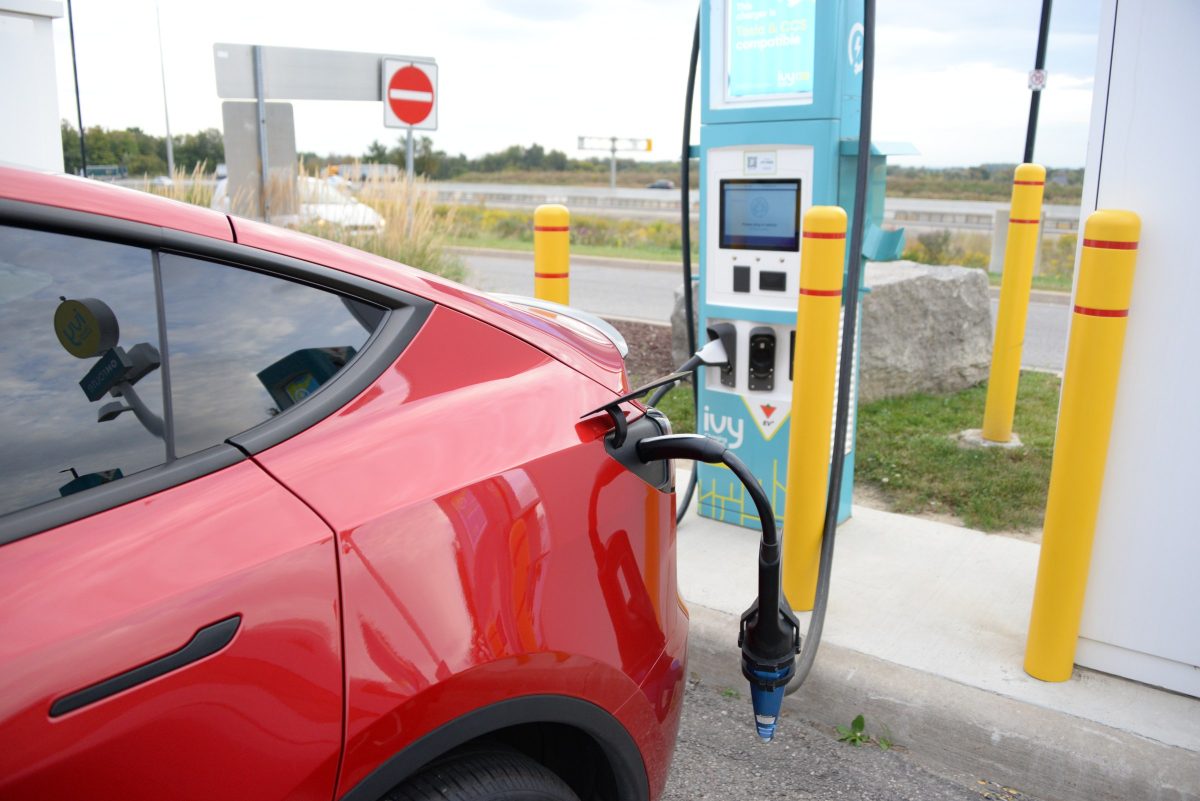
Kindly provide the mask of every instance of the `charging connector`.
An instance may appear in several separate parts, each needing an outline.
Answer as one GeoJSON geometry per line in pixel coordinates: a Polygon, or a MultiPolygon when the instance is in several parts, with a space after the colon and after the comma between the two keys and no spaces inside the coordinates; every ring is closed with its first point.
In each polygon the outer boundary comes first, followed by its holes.
{"type": "Polygon", "coordinates": [[[679,434],[644,438],[636,443],[638,457],[645,462],[676,459],[689,459],[710,463],[722,463],[737,477],[751,497],[759,514],[762,530],[759,553],[757,598],[741,618],[738,643],[742,652],[742,672],[750,683],[756,730],[761,740],[768,743],[774,735],[786,687],[795,672],[795,660],[801,644],[797,619],[784,598],[781,587],[781,549],[773,512],[767,496],[747,466],[718,440],[696,434],[679,434]]]}

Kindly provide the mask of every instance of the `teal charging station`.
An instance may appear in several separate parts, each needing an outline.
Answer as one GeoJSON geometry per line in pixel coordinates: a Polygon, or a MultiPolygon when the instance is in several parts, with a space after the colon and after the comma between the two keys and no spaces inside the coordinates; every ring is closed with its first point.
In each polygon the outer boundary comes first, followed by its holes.
{"type": "MultiPolygon", "coordinates": [[[[707,369],[698,389],[697,430],[725,442],[750,468],[769,496],[777,521],[782,522],[786,501],[787,457],[793,381],[792,368],[800,266],[801,219],[812,205],[838,205],[852,215],[859,129],[863,36],[862,3],[851,0],[703,0],[701,7],[700,260],[699,331],[718,330],[731,357],[728,367],[707,369]]],[[[697,464],[699,512],[702,516],[757,529],[761,526],[754,505],[737,479],[723,465],[697,464]]],[[[912,151],[872,146],[864,250],[874,260],[898,258],[904,233],[882,230],[887,153],[912,151]]],[[[855,392],[852,386],[849,429],[838,520],[849,518],[854,470],[855,392]]]]}

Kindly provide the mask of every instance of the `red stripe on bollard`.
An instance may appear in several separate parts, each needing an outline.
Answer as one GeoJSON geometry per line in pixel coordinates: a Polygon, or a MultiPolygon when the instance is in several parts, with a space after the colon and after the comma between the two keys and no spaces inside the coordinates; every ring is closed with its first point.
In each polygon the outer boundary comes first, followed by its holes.
{"type": "Polygon", "coordinates": [[[1041,220],[1033,219],[1025,219],[1011,218],[1010,216],[1009,221],[1010,223],[1023,224],[1039,224],[1041,220]]]}
{"type": "Polygon", "coordinates": [[[1086,247],[1105,249],[1126,250],[1137,250],[1140,243],[1136,242],[1110,241],[1085,239],[1083,245],[1086,247]]]}
{"type": "Polygon", "coordinates": [[[1101,309],[1092,308],[1074,305],[1074,313],[1090,316],[1112,318],[1122,318],[1128,316],[1128,309],[1119,310],[1101,309]]]}
{"type": "Polygon", "coordinates": [[[568,278],[570,274],[566,272],[554,273],[549,273],[535,272],[535,278],[552,279],[568,278]]]}
{"type": "Polygon", "coordinates": [[[814,296],[819,297],[840,297],[843,293],[842,289],[832,290],[825,290],[802,288],[798,291],[800,295],[814,296]]]}
{"type": "Polygon", "coordinates": [[[805,231],[801,234],[804,238],[837,240],[845,239],[846,237],[845,233],[833,232],[819,232],[805,231]]]}
{"type": "Polygon", "coordinates": [[[533,231],[544,232],[569,232],[569,226],[535,226],[533,231]]]}
{"type": "Polygon", "coordinates": [[[1014,180],[1014,185],[1029,186],[1044,186],[1045,181],[1036,181],[1014,180]]]}

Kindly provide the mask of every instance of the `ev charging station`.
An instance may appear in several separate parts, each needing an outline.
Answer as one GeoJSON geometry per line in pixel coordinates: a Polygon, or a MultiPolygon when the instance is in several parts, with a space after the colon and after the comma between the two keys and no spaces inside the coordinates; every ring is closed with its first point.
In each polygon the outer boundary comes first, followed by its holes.
{"type": "MultiPolygon", "coordinates": [[[[863,70],[863,4],[847,0],[705,0],[701,4],[700,264],[699,329],[720,336],[731,359],[725,368],[708,370],[698,389],[697,430],[721,441],[738,454],[766,490],[777,520],[784,518],[794,342],[800,271],[801,218],[813,205],[834,205],[853,210],[863,70]]],[[[699,513],[705,517],[753,528],[761,525],[744,487],[721,465],[697,464],[699,513]]],[[[897,258],[903,234],[881,231],[886,153],[872,147],[866,242],[877,258],[897,258]]],[[[838,516],[839,522],[849,517],[854,463],[854,387],[838,516]]],[[[852,381],[857,383],[857,347],[852,381]]]]}

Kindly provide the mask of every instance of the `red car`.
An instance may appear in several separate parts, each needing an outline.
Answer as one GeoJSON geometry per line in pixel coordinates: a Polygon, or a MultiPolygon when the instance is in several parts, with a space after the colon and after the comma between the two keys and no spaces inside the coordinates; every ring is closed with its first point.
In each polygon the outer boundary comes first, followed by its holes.
{"type": "MultiPolygon", "coordinates": [[[[81,179],[0,168],[0,795],[4,799],[256,799],[655,799],[663,791],[677,730],[685,670],[687,618],[676,589],[674,497],[668,470],[626,464],[612,448],[607,415],[584,416],[628,389],[622,357],[609,338],[575,319],[499,301],[376,256],[273,227],[81,179]]],[[[639,405],[625,404],[631,431],[660,432],[665,423],[639,405]]]]}

